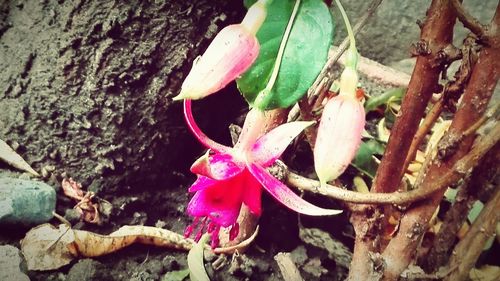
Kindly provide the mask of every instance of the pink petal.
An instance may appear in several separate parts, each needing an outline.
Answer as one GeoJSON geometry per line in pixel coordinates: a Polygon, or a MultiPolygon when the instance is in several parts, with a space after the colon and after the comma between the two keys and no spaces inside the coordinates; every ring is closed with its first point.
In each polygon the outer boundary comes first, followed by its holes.
{"type": "Polygon", "coordinates": [[[208,217],[215,223],[226,227],[235,223],[241,207],[243,196],[243,183],[244,178],[239,175],[228,180],[218,181],[211,180],[207,178],[203,179],[199,178],[200,183],[203,187],[197,191],[189,203],[187,209],[187,211],[191,216],[208,217]]]}
{"type": "Polygon", "coordinates": [[[224,197],[220,195],[219,187],[213,187],[207,189],[201,190],[195,193],[195,194],[189,203],[187,209],[188,214],[195,217],[207,217],[216,224],[227,227],[235,223],[239,214],[241,205],[241,201],[226,201],[224,197]]]}
{"type": "Polygon", "coordinates": [[[244,177],[243,179],[245,183],[244,186],[243,203],[248,206],[248,207],[253,214],[260,217],[262,211],[261,202],[262,190],[262,186],[248,170],[243,171],[244,177]]]}
{"type": "Polygon", "coordinates": [[[287,207],[299,213],[307,215],[316,216],[335,215],[341,213],[343,210],[324,209],[307,202],[298,196],[285,185],[270,174],[262,167],[253,163],[249,163],[247,166],[250,172],[274,198],[287,207]]]}
{"type": "Polygon", "coordinates": [[[234,146],[234,149],[245,154],[250,150],[258,138],[265,133],[269,117],[267,116],[265,112],[255,108],[252,108],[247,114],[240,134],[237,142],[234,146]]]}
{"type": "Polygon", "coordinates": [[[209,158],[211,175],[212,175],[212,178],[221,180],[229,178],[234,176],[242,172],[245,167],[243,163],[236,162],[231,155],[227,154],[215,154],[209,158]]]}
{"type": "Polygon", "coordinates": [[[246,28],[239,24],[234,24],[225,27],[219,32],[201,57],[194,62],[191,71],[183,82],[181,92],[174,100],[185,99],[199,99],[216,92],[223,88],[229,83],[237,78],[251,66],[259,54],[259,43],[256,37],[246,28]]]}
{"type": "Polygon", "coordinates": [[[207,150],[205,154],[200,157],[191,165],[190,170],[192,173],[203,176],[210,177],[209,175],[211,174],[210,169],[210,159],[209,161],[210,154],[210,150],[207,150]]]}
{"type": "Polygon", "coordinates": [[[217,180],[222,180],[230,178],[242,172],[245,167],[244,164],[237,163],[234,159],[232,155],[226,154],[217,154],[211,155],[205,154],[193,163],[190,170],[196,174],[201,175],[217,180]]]}
{"type": "Polygon", "coordinates": [[[217,184],[218,181],[212,179],[204,176],[198,176],[197,180],[194,182],[188,190],[190,192],[195,192],[200,190],[205,189],[214,185],[217,184]]]}
{"type": "Polygon", "coordinates": [[[270,165],[276,161],[286,149],[290,142],[306,128],[314,123],[314,121],[309,122],[303,121],[299,121],[297,122],[292,122],[281,125],[275,128],[263,136],[259,138],[252,148],[251,155],[251,161],[265,167],[270,165]]]}
{"type": "Polygon", "coordinates": [[[191,105],[191,100],[184,100],[184,113],[185,119],[190,129],[197,139],[201,143],[206,147],[213,150],[217,152],[222,152],[229,153],[232,149],[232,148],[225,146],[214,141],[204,134],[201,130],[196,123],[192,114],[191,105]]]}

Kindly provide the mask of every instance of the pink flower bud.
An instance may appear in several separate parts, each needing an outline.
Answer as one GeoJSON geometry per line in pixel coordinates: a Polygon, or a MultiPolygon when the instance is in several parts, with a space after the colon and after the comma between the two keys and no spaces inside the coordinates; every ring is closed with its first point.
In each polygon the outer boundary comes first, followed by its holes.
{"type": "Polygon", "coordinates": [[[315,170],[322,185],[336,178],[342,174],[354,157],[361,141],[361,137],[365,123],[365,113],[362,104],[354,96],[341,94],[328,101],[324,108],[318,130],[314,151],[315,170]]]}
{"type": "Polygon", "coordinates": [[[251,33],[240,24],[227,26],[217,35],[203,55],[194,62],[191,70],[182,85],[181,92],[174,100],[185,99],[200,99],[218,91],[234,80],[250,67],[257,57],[259,52],[259,44],[254,34],[251,33]]]}
{"type": "Polygon", "coordinates": [[[264,1],[260,0],[251,6],[241,24],[236,24],[225,27],[216,36],[202,56],[196,59],[190,72],[182,84],[181,93],[173,99],[175,100],[186,99],[200,99],[218,91],[237,78],[251,66],[259,54],[260,45],[255,35],[265,19],[267,14],[266,4],[271,1],[264,1]]]}

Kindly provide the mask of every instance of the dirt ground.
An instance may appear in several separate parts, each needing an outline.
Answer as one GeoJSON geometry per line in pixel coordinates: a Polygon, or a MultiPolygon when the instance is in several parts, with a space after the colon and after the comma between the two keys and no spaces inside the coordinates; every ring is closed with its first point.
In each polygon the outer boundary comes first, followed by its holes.
{"type": "MultiPolygon", "coordinates": [[[[0,136],[43,176],[42,180],[55,188],[58,193],[56,211],[72,223],[75,229],[83,229],[107,234],[124,225],[156,225],[180,233],[191,222],[184,211],[190,197],[186,190],[195,178],[188,171],[189,164],[204,151],[184,126],[181,104],[172,102],[192,61],[221,27],[240,20],[244,12],[241,1],[208,0],[166,1],[105,1],[65,0],[17,1],[0,0],[0,136]],[[75,204],[61,193],[61,179],[69,177],[74,179],[113,205],[113,211],[101,227],[79,222],[71,210],[75,204]]],[[[292,252],[292,257],[305,280],[343,280],[346,274],[344,250],[353,247],[352,233],[347,214],[327,219],[302,217],[281,207],[272,199],[264,195],[264,213],[260,222],[260,233],[254,244],[244,255],[226,258],[225,266],[215,271],[211,265],[217,257],[208,255],[206,268],[213,280],[283,280],[273,256],[280,252],[292,252]]],[[[112,280],[161,280],[167,272],[187,268],[186,252],[141,245],[134,245],[115,253],[94,259],[80,259],[56,271],[40,272],[22,270],[33,280],[65,280],[69,281],[112,280]]],[[[194,111],[201,128],[215,140],[228,144],[230,140],[228,126],[232,123],[241,124],[247,105],[232,85],[217,95],[195,103],[194,111]]],[[[284,155],[289,167],[312,173],[311,153],[299,142],[296,156],[284,155]]],[[[8,227],[0,230],[0,245],[12,245],[19,248],[28,227],[8,227]]],[[[388,54],[367,50],[364,55],[389,63],[404,59],[410,42],[404,38],[405,45],[397,44],[397,54],[387,60],[388,54]]],[[[417,39],[415,19],[423,15],[424,10],[404,18],[402,26],[417,39]]],[[[26,177],[5,164],[0,162],[0,177],[26,177]]],[[[308,195],[306,199],[317,204],[331,207],[334,202],[308,195]]],[[[393,48],[382,47],[379,39],[372,44],[386,50],[393,48]]],[[[367,86],[375,93],[383,90],[376,87],[367,86]]]]}

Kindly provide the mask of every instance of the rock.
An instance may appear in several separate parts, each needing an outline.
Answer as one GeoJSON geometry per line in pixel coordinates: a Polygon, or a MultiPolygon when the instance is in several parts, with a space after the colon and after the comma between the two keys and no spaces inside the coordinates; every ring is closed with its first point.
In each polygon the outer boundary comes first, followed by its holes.
{"type": "Polygon", "coordinates": [[[300,266],[304,265],[308,258],[307,252],[305,247],[302,245],[299,246],[291,252],[291,258],[293,262],[300,266]]]}
{"type": "Polygon", "coordinates": [[[79,222],[81,217],[81,214],[75,209],[66,209],[65,211],[64,218],[68,221],[73,225],[79,222]]]}
{"type": "Polygon", "coordinates": [[[108,275],[106,269],[103,264],[94,260],[90,259],[82,259],[72,267],[68,273],[66,281],[93,281],[108,280],[108,275]]]}
{"type": "Polygon", "coordinates": [[[177,270],[179,269],[179,265],[176,259],[176,257],[168,255],[162,259],[162,263],[165,271],[170,271],[177,270]]]}
{"type": "MultiPolygon", "coordinates": [[[[360,53],[364,56],[382,63],[387,64],[410,57],[410,52],[411,44],[418,40],[420,32],[417,22],[425,20],[425,14],[431,2],[430,0],[416,0],[412,1],[382,1],[376,13],[358,35],[357,40],[360,53]]],[[[483,23],[488,23],[491,19],[495,11],[498,1],[494,0],[470,0],[464,2],[465,9],[483,23]]],[[[344,6],[352,24],[356,23],[369,6],[371,1],[342,1],[344,6]]],[[[334,39],[336,46],[346,36],[345,28],[336,5],[332,5],[333,14],[337,22],[337,34],[334,39]]],[[[454,44],[458,46],[469,31],[463,27],[461,23],[457,21],[455,27],[454,44]]]]}
{"type": "Polygon", "coordinates": [[[19,251],[17,248],[9,245],[5,245],[0,247],[0,280],[30,281],[29,277],[22,272],[21,273],[20,267],[21,259],[19,251]]]}
{"type": "Polygon", "coordinates": [[[13,178],[0,178],[0,224],[17,224],[28,225],[44,223],[48,221],[53,217],[53,213],[55,209],[56,197],[55,190],[50,186],[44,183],[30,180],[24,180],[13,178]]]}
{"type": "Polygon", "coordinates": [[[130,278],[130,281],[153,281],[157,280],[152,274],[146,271],[137,271],[139,272],[134,272],[130,278]]]}
{"type": "Polygon", "coordinates": [[[411,75],[413,71],[416,62],[416,58],[406,58],[399,61],[394,62],[389,65],[391,67],[398,70],[411,75]]]}
{"type": "Polygon", "coordinates": [[[161,275],[164,271],[164,267],[162,261],[158,259],[151,259],[151,260],[147,262],[144,266],[146,272],[150,273],[150,274],[153,278],[153,280],[159,280],[161,275]]]}

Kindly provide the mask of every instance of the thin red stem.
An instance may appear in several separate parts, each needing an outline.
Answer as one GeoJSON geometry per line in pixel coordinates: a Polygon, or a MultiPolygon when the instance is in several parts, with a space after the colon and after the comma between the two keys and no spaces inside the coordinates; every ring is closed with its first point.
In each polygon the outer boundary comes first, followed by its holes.
{"type": "Polygon", "coordinates": [[[192,101],[187,98],[184,102],[184,113],[185,119],[191,131],[201,144],[202,143],[205,147],[217,152],[224,153],[228,153],[233,149],[231,148],[216,142],[203,133],[196,123],[193,116],[191,107],[192,101]]]}

